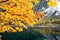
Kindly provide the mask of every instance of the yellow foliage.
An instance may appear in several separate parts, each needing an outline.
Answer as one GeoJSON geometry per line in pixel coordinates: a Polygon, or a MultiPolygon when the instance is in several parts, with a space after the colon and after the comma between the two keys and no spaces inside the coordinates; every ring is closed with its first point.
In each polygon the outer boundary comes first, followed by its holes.
{"type": "Polygon", "coordinates": [[[34,7],[32,6],[34,6],[32,2],[37,3],[39,3],[39,0],[9,0],[7,1],[5,0],[5,2],[2,0],[0,0],[0,5],[1,3],[0,8],[4,9],[2,10],[7,10],[3,12],[0,12],[0,23],[1,25],[0,26],[3,25],[3,28],[1,30],[2,32],[9,31],[13,32],[17,32],[18,29],[19,32],[23,31],[23,28],[26,28],[27,30],[27,26],[25,24],[29,25],[34,26],[35,23],[36,25],[39,17],[39,20],[42,20],[42,18],[44,15],[44,13],[42,12],[34,12],[32,8],[34,7]],[[17,26],[18,24],[19,26],[15,28],[17,29],[12,28],[10,24],[13,24],[17,26]],[[36,13],[37,13],[37,14],[36,15],[36,13]],[[19,29],[19,27],[20,27],[20,28],[19,29]],[[10,31],[10,29],[11,29],[11,30],[10,31]]]}
{"type": "Polygon", "coordinates": [[[7,25],[2,28],[2,32],[9,31],[10,31],[10,27],[11,26],[7,25]]]}
{"type": "Polygon", "coordinates": [[[58,3],[53,0],[50,0],[48,3],[49,6],[56,6],[57,4],[58,3]]]}
{"type": "Polygon", "coordinates": [[[14,29],[12,29],[11,32],[15,32],[14,33],[18,31],[14,29]]]}
{"type": "Polygon", "coordinates": [[[35,3],[38,3],[40,1],[38,0],[34,0],[35,3]]]}
{"type": "Polygon", "coordinates": [[[14,28],[17,30],[19,30],[19,27],[14,28]]]}
{"type": "Polygon", "coordinates": [[[23,30],[22,26],[20,29],[19,27],[19,32],[22,32],[23,30]]]}
{"type": "Polygon", "coordinates": [[[24,31],[23,30],[23,28],[22,27],[18,28],[20,27],[16,27],[15,29],[20,32],[24,31]]]}

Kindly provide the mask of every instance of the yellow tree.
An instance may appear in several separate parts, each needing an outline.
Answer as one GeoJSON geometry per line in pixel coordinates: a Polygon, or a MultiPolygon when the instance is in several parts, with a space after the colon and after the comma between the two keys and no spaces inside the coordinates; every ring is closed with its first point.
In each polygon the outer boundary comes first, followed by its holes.
{"type": "Polygon", "coordinates": [[[9,31],[13,32],[20,31],[20,32],[24,30],[22,29],[25,28],[27,29],[26,25],[29,25],[34,26],[34,24],[37,24],[37,21],[42,20],[42,18],[44,15],[44,13],[42,12],[34,12],[32,8],[33,8],[33,3],[32,3],[33,1],[36,5],[39,1],[40,0],[0,0],[0,9],[3,11],[0,11],[0,32],[3,32],[8,31],[9,33],[9,31]],[[13,29],[13,26],[10,25],[15,25],[13,29]],[[39,20],[38,19],[39,17],[39,20]],[[15,29],[14,30],[14,28],[15,28],[15,29]]]}

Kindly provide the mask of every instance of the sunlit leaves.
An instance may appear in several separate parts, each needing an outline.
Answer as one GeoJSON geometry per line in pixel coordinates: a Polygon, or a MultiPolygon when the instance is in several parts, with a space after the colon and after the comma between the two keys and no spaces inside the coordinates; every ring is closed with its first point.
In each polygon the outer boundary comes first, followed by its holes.
{"type": "Polygon", "coordinates": [[[32,0],[34,1],[32,2],[39,3],[39,0],[32,0]]]}
{"type": "Polygon", "coordinates": [[[58,3],[53,0],[50,0],[48,3],[49,6],[56,6],[57,4],[58,3]]]}
{"type": "Polygon", "coordinates": [[[44,13],[42,12],[34,12],[32,8],[33,8],[34,4],[33,6],[32,2],[37,3],[40,1],[38,0],[9,0],[5,2],[2,2],[3,0],[0,1],[1,2],[3,3],[0,3],[1,4],[0,7],[1,8],[5,10],[4,13],[2,10],[0,13],[0,23],[1,25],[0,26],[2,26],[2,29],[0,31],[4,32],[8,31],[7,32],[11,31],[9,32],[18,32],[16,31],[22,32],[24,27],[26,30],[27,28],[26,24],[27,25],[34,26],[34,24],[37,24],[39,20],[42,20],[42,18],[44,15],[44,13]],[[13,28],[12,26],[14,23],[15,27],[13,28]],[[39,18],[39,19],[38,20],[38,18],[39,18]],[[16,27],[17,26],[19,27],[16,27]]]}

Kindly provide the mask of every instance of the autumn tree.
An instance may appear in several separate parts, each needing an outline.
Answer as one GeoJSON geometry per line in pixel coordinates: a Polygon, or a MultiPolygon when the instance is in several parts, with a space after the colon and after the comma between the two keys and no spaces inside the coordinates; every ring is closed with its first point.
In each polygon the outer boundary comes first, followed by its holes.
{"type": "Polygon", "coordinates": [[[26,25],[34,26],[34,24],[37,24],[40,19],[41,22],[43,15],[44,17],[44,13],[42,12],[34,12],[32,8],[34,7],[33,3],[37,4],[38,2],[39,4],[39,0],[0,0],[0,32],[6,32],[4,31],[11,32],[9,31],[14,32],[21,31],[19,32],[23,31],[23,28],[27,29],[27,26],[26,25]]]}
{"type": "MultiPolygon", "coordinates": [[[[33,7],[34,7],[33,3],[36,4],[37,4],[41,1],[37,0],[0,0],[0,32],[5,32],[6,31],[11,32],[9,31],[14,32],[21,31],[19,32],[23,31],[23,28],[27,29],[28,28],[27,25],[30,25],[32,27],[36,24],[42,21],[42,17],[44,16],[44,12],[41,11],[37,12],[33,11],[33,7]]],[[[53,0],[45,0],[49,2],[47,3],[48,5],[49,6],[56,6],[58,4],[53,0]]]]}

